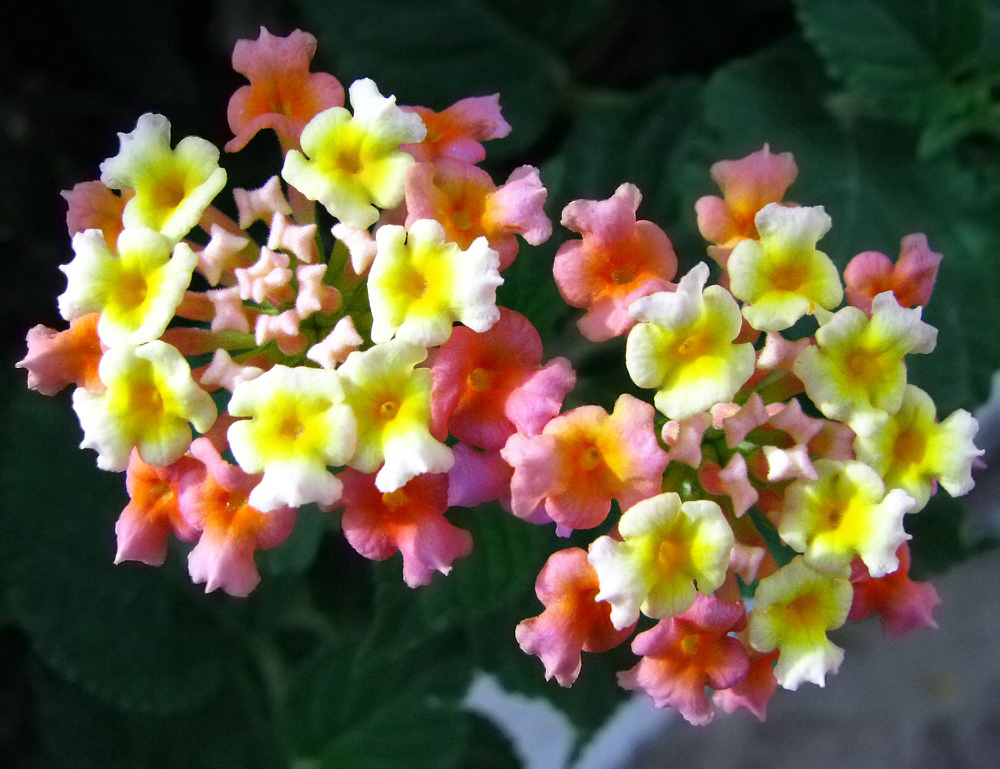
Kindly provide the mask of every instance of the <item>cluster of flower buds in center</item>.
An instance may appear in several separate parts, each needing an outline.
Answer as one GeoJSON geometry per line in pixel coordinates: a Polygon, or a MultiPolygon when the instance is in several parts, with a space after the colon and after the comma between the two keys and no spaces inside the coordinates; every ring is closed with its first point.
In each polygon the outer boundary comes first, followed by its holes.
{"type": "Polygon", "coordinates": [[[520,166],[499,188],[478,164],[486,157],[483,142],[509,133],[496,96],[467,98],[442,111],[399,106],[370,80],[353,82],[347,94],[333,75],[309,71],[317,40],[303,31],[279,38],[262,29],[258,40],[237,42],[232,65],[249,80],[229,101],[230,152],[240,151],[260,129],[273,129],[282,147],[280,171],[254,190],[234,189],[235,218],[213,205],[228,181],[216,146],[193,136],[171,145],[169,120],[158,114],[143,114],[132,132],[120,134],[119,154],[102,163],[100,180],[79,184],[66,194],[74,258],[64,268],[68,284],[58,303],[68,330],[35,327],[28,335],[28,385],[48,395],[74,384],[73,407],[100,468],[124,472],[131,501],[117,522],[117,559],[162,564],[170,535],[195,543],[187,561],[193,580],[243,596],[259,583],[254,550],[276,546],[289,537],[299,507],[313,503],[325,511],[343,510],[342,527],[348,542],[368,558],[383,559],[401,551],[405,582],[422,585],[471,550],[471,536],[444,518],[448,505],[461,504],[464,453],[501,446],[515,430],[532,435],[557,412],[576,378],[565,359],[543,365],[539,335],[524,316],[496,305],[496,291],[523,241],[538,245],[552,234],[543,207],[547,194],[534,167],[520,166]]]}
{"type": "Polygon", "coordinates": [[[624,365],[635,386],[652,391],[652,406],[625,393],[611,415],[593,406],[555,416],[536,436],[514,435],[501,452],[514,469],[511,487],[513,513],[533,520],[552,519],[562,531],[605,526],[586,551],[574,547],[553,553],[537,578],[536,591],[546,610],[516,628],[521,649],[542,659],[547,676],[569,687],[580,673],[582,651],[604,652],[635,634],[630,646],[640,662],[618,676],[622,687],[648,692],[657,706],[674,706],[690,723],[705,724],[713,717],[712,702],[728,711],[745,707],[762,719],[776,686],[793,689],[837,671],[844,653],[827,635],[847,621],[879,613],[887,634],[900,634],[933,622],[931,611],[938,601],[932,585],[911,581],[904,516],[921,510],[940,484],[954,497],[971,490],[977,421],[961,409],[939,423],[931,397],[906,381],[905,355],[932,352],[938,332],[921,319],[941,260],[920,233],[904,237],[899,261],[868,251],[850,260],[843,281],[832,260],[816,246],[832,224],[824,209],[781,202],[798,171],[791,154],[772,154],[767,146],[744,159],[716,163],[711,172],[724,197],[705,196],[696,203],[698,225],[723,276],[708,287],[709,266],[701,262],[673,283],[678,263],[668,238],[654,223],[635,219],[641,193],[625,183],[606,201],[575,200],[564,209],[561,223],[583,237],[561,245],[554,264],[555,279],[567,304],[586,310],[577,326],[594,343],[627,334],[624,365]],[[608,523],[613,500],[623,513],[608,523]]]}

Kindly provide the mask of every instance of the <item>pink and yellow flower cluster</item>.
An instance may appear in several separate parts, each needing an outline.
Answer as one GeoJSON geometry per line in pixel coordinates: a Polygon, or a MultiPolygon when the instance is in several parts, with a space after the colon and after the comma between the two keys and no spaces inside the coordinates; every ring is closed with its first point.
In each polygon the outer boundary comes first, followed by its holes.
{"type": "Polygon", "coordinates": [[[449,521],[449,509],[497,502],[518,519],[566,534],[593,531],[590,547],[557,550],[539,573],[536,589],[545,610],[516,627],[516,640],[564,687],[578,678],[584,652],[603,652],[628,640],[639,661],[618,680],[698,724],[711,720],[714,704],[763,716],[773,690],[826,681],[844,655],[827,635],[850,619],[879,613],[892,634],[933,622],[934,588],[909,580],[905,516],[918,513],[940,486],[956,497],[971,490],[977,421],[961,409],[940,422],[930,396],[907,382],[905,355],[932,352],[937,332],[921,319],[940,261],[921,234],[904,237],[900,262],[866,251],[841,274],[818,244],[833,223],[823,208],[781,202],[798,171],[792,156],[763,150],[711,169],[724,195],[704,197],[696,206],[699,227],[722,274],[714,286],[704,261],[678,277],[678,258],[664,230],[637,216],[642,197],[635,185],[624,183],[607,199],[571,201],[560,218],[572,236],[554,256],[554,280],[567,305],[584,310],[578,329],[592,343],[625,336],[624,368],[635,387],[609,404],[562,408],[577,379],[569,359],[545,357],[539,333],[523,314],[497,304],[497,290],[524,243],[536,247],[552,235],[539,169],[521,165],[499,187],[481,166],[485,143],[509,133],[496,96],[467,98],[440,112],[398,104],[367,78],[345,88],[330,74],[309,72],[317,40],[303,31],[279,38],[262,29],[258,39],[238,42],[232,65],[250,81],[230,99],[228,152],[238,152],[265,128],[276,132],[281,150],[280,172],[216,205],[228,182],[217,148],[198,136],[171,143],[171,125],[163,115],[143,114],[95,179],[65,193],[73,252],[58,305],[68,329],[33,328],[24,361],[30,387],[48,395],[74,384],[73,406],[100,469],[123,472],[130,500],[116,525],[118,561],[164,562],[170,537],[189,543],[188,568],[193,581],[243,597],[259,583],[254,551],[282,544],[302,514],[338,516],[346,541],[368,559],[401,556],[404,581],[423,585],[472,551],[472,536],[449,521]]]}

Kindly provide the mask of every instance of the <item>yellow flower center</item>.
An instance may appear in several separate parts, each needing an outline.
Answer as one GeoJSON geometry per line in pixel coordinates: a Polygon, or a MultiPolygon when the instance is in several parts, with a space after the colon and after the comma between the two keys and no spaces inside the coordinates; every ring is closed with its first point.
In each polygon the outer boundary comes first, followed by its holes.
{"type": "Polygon", "coordinates": [[[586,472],[592,471],[602,463],[603,457],[601,453],[595,446],[592,445],[587,447],[581,452],[579,462],[581,468],[586,472]]]}
{"type": "Polygon", "coordinates": [[[123,270],[119,277],[115,291],[115,300],[124,310],[132,310],[142,305],[148,295],[148,284],[144,275],[139,270],[123,270]]]}
{"type": "Polygon", "coordinates": [[[815,593],[810,592],[799,596],[788,603],[785,609],[785,623],[792,628],[800,630],[815,628],[823,624],[822,602],[815,593]]]}
{"type": "Polygon", "coordinates": [[[484,392],[490,387],[494,378],[493,373],[486,369],[477,367],[468,375],[468,384],[471,389],[477,392],[484,392]]]}
{"type": "Polygon", "coordinates": [[[801,291],[802,286],[807,276],[807,270],[804,264],[797,263],[787,263],[776,265],[769,273],[769,281],[775,290],[784,291],[796,293],[801,291]]]}
{"type": "Polygon", "coordinates": [[[611,275],[611,281],[616,285],[626,285],[632,283],[636,278],[636,271],[631,267],[621,267],[614,270],[611,275]]]}
{"type": "Polygon", "coordinates": [[[688,634],[681,641],[680,646],[683,653],[689,656],[693,656],[697,654],[700,644],[700,638],[698,634],[688,634]]]}
{"type": "Polygon", "coordinates": [[[926,436],[917,429],[907,428],[900,431],[893,444],[893,454],[900,465],[912,465],[919,464],[923,459],[925,454],[927,441],[926,436]]]}
{"type": "Polygon", "coordinates": [[[172,170],[150,186],[151,199],[155,208],[170,211],[178,207],[188,194],[183,173],[177,170],[172,170]]]}

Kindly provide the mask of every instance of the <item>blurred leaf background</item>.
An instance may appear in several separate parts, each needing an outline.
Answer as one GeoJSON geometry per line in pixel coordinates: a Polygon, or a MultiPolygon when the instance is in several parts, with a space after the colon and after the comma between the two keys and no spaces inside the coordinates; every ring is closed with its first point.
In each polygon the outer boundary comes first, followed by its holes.
{"type": "MultiPolygon", "coordinates": [[[[555,539],[492,508],[457,512],[452,520],[474,531],[476,549],[450,576],[414,593],[401,584],[398,559],[374,566],[346,547],[332,522],[306,510],[290,542],[257,558],[265,579],[250,599],[204,594],[189,582],[179,546],[162,569],[112,565],[115,520],[126,500],[121,477],[98,472],[92,453],[77,450],[80,436],[66,393],[51,399],[26,391],[23,371],[13,370],[32,324],[61,327],[54,299],[65,287],[57,266],[72,258],[59,191],[98,176],[98,164],[118,151],[117,131],[130,131],[141,112],[161,112],[172,121],[174,140],[193,133],[221,146],[229,137],[224,113],[229,96],[243,81],[229,66],[232,44],[265,26],[278,35],[302,27],[320,39],[314,69],[332,72],[345,83],[366,75],[403,103],[442,108],[465,96],[499,92],[512,135],[491,145],[487,167],[498,182],[522,162],[538,165],[550,192],[547,210],[553,221],[572,198],[607,198],[622,181],[635,182],[645,194],[640,214],[666,228],[686,270],[706,255],[694,221],[693,202],[714,189],[707,170],[715,160],[742,157],[763,145],[795,154],[801,173],[788,197],[802,204],[825,205],[835,225],[821,246],[841,267],[860,250],[880,250],[895,258],[902,236],[920,230],[945,257],[926,319],[940,329],[938,350],[912,360],[910,378],[935,396],[941,414],[982,404],[1000,362],[1000,323],[996,309],[1000,241],[1000,3],[994,0],[711,0],[660,4],[629,0],[259,0],[203,3],[45,0],[8,13],[0,60],[0,250],[9,273],[0,286],[0,418],[6,440],[0,446],[0,766],[16,769],[184,766],[189,769],[517,767],[519,758],[498,728],[459,707],[474,670],[489,670],[510,690],[548,698],[569,716],[584,742],[622,699],[612,674],[630,664],[627,650],[590,659],[573,691],[545,682],[538,661],[519,653],[513,625],[540,610],[532,591],[534,577],[555,539]]],[[[549,244],[521,250],[499,300],[527,314],[542,331],[549,356],[569,353],[582,376],[575,400],[609,406],[625,385],[620,345],[584,346],[550,276],[553,254],[569,233],[558,229],[549,244]]],[[[942,571],[988,544],[965,536],[960,505],[939,497],[915,522],[915,566],[924,575],[942,571]]],[[[271,134],[258,136],[238,157],[222,157],[233,187],[260,185],[278,166],[271,134]]]]}

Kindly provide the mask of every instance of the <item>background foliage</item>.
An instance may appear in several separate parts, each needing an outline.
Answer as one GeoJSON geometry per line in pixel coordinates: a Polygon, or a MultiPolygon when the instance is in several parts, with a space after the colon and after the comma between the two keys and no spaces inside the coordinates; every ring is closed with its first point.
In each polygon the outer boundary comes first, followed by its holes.
{"type": "MultiPolygon", "coordinates": [[[[19,7],[0,47],[0,248],[9,273],[0,286],[0,412],[5,440],[0,445],[0,766],[17,768],[185,767],[189,769],[515,767],[518,759],[498,729],[459,707],[473,670],[491,671],[511,690],[547,697],[568,714],[584,741],[621,700],[612,672],[629,664],[627,650],[588,661],[580,680],[569,693],[544,682],[539,662],[518,652],[513,625],[540,610],[531,587],[553,537],[492,508],[458,512],[453,521],[474,531],[476,550],[446,578],[414,593],[401,584],[398,561],[374,566],[351,551],[329,520],[304,513],[291,541],[259,558],[264,582],[248,600],[204,595],[188,581],[181,547],[161,570],[113,565],[113,524],[125,501],[122,478],[97,471],[91,453],[77,450],[80,434],[65,394],[50,400],[25,390],[23,372],[13,370],[28,327],[40,322],[56,327],[55,298],[64,285],[56,267],[71,258],[58,191],[97,176],[99,162],[117,152],[116,132],[128,130],[145,110],[167,114],[177,137],[195,133],[221,146],[229,137],[224,114],[229,94],[243,82],[229,67],[231,45],[264,25],[279,35],[301,26],[319,37],[318,68],[347,82],[368,75],[403,102],[440,109],[465,96],[498,92],[513,133],[490,147],[489,168],[498,181],[524,161],[541,166],[553,220],[574,197],[605,198],[623,181],[635,182],[645,195],[640,214],[661,224],[674,241],[684,270],[705,257],[691,206],[713,187],[707,169],[717,159],[742,157],[768,141],[774,151],[793,151],[802,171],[791,195],[798,203],[825,205],[835,224],[822,246],[841,266],[863,249],[896,255],[903,235],[922,230],[945,258],[927,319],[941,330],[937,352],[913,360],[910,378],[933,395],[942,413],[983,403],[1000,360],[1000,326],[995,308],[1000,231],[1000,5],[996,0],[724,0],[666,4],[604,0],[277,0],[207,3],[51,0],[19,7]]],[[[558,232],[549,244],[521,251],[499,301],[525,312],[542,329],[549,355],[570,353],[582,376],[576,400],[610,406],[623,385],[620,346],[585,349],[551,279],[551,257],[567,234],[558,232]]],[[[984,545],[963,538],[959,505],[942,501],[919,516],[914,562],[925,575],[945,568],[984,545]]],[[[233,185],[255,185],[269,175],[275,148],[269,135],[255,139],[230,169],[233,185]]]]}

